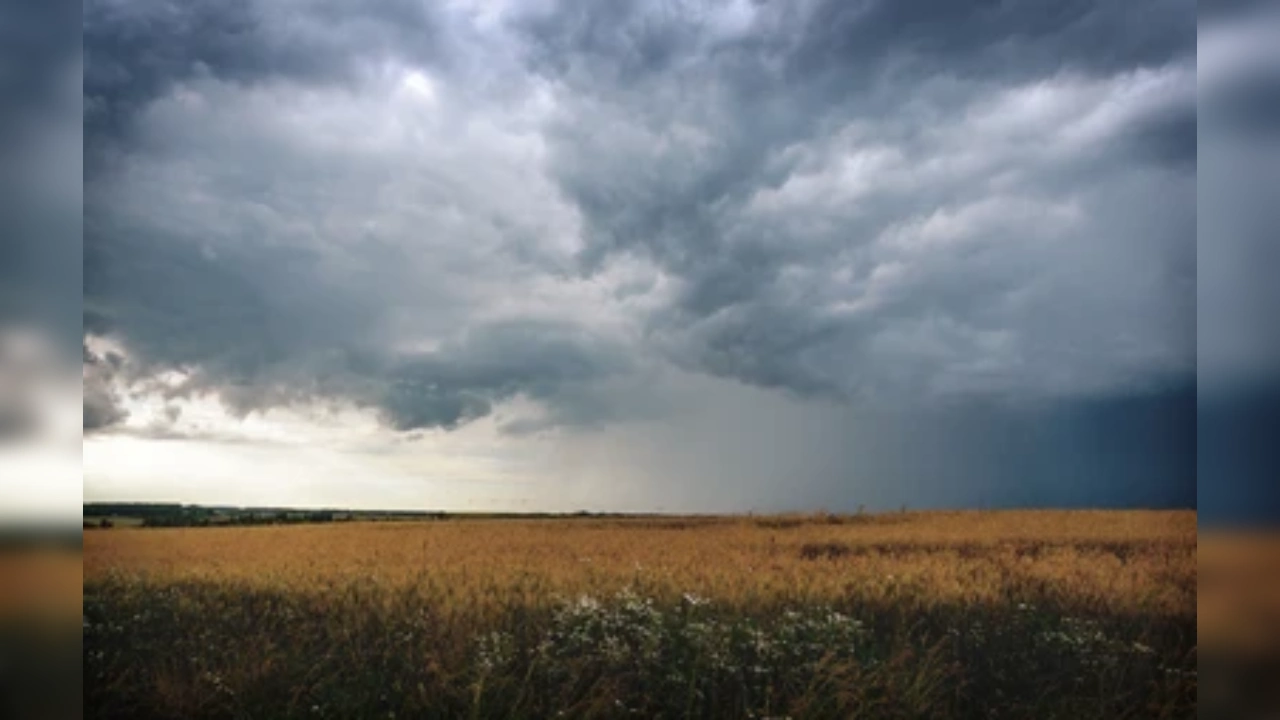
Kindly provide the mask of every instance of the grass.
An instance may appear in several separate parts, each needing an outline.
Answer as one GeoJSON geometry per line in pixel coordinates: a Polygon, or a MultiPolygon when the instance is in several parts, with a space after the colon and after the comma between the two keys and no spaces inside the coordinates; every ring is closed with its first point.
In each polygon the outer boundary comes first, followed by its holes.
{"type": "Polygon", "coordinates": [[[1193,512],[1050,512],[1028,511],[706,518],[503,520],[192,529],[117,529],[84,534],[84,702],[88,717],[428,717],[453,718],[637,717],[651,718],[1192,717],[1196,708],[1196,520],[1193,512]]]}

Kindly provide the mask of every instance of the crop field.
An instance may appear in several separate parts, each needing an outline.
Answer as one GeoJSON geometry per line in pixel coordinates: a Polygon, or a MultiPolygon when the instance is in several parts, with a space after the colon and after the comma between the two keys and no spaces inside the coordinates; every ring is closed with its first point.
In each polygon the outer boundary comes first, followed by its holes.
{"type": "Polygon", "coordinates": [[[1197,545],[1195,512],[1011,511],[692,518],[461,519],[278,526],[88,530],[83,537],[85,716],[101,718],[1072,718],[1193,718],[1197,701],[1197,545]]]}

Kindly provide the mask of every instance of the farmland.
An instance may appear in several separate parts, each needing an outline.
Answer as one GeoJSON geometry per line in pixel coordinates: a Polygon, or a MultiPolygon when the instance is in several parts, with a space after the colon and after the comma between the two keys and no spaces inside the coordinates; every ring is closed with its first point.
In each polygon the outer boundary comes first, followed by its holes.
{"type": "Polygon", "coordinates": [[[645,717],[957,717],[1192,717],[1197,703],[1195,512],[1011,511],[724,517],[478,519],[188,528],[119,528],[84,533],[84,673],[87,717],[645,717]]]}

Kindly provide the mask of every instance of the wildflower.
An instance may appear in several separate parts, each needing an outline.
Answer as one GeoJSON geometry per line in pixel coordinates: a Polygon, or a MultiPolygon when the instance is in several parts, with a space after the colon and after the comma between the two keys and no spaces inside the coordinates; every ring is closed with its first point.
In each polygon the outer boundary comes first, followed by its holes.
{"type": "Polygon", "coordinates": [[[684,602],[691,606],[695,607],[709,604],[710,601],[693,593],[684,593],[683,598],[684,602]]]}

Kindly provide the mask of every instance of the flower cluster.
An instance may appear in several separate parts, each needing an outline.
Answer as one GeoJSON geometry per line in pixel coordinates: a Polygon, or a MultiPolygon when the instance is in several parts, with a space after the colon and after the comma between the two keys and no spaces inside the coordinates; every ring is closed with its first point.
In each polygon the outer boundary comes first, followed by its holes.
{"type": "MultiPolygon", "coordinates": [[[[685,594],[679,602],[665,606],[627,589],[611,597],[582,596],[562,602],[553,612],[549,625],[529,654],[536,682],[557,686],[587,681],[596,676],[625,677],[655,697],[679,697],[702,703],[711,688],[735,687],[740,696],[766,698],[775,686],[810,682],[819,665],[833,661],[875,664],[862,622],[825,606],[786,611],[762,621],[728,611],[697,595],[685,594]]],[[[492,632],[477,639],[477,671],[483,674],[494,673],[517,657],[512,636],[492,632]]]]}

